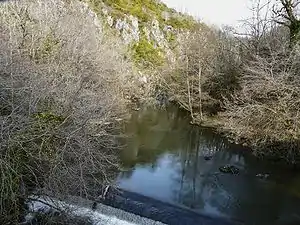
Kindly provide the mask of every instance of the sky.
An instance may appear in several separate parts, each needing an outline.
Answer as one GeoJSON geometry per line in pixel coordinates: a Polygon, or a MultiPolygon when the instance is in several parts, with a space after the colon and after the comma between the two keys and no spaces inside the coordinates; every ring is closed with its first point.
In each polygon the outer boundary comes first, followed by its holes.
{"type": "MultiPolygon", "coordinates": [[[[251,0],[161,0],[165,3],[170,7],[178,10],[184,12],[186,12],[201,19],[202,21],[211,25],[215,25],[219,26],[226,25],[232,26],[238,28],[241,24],[241,20],[249,18],[253,15],[250,9],[253,4],[251,0]]],[[[261,0],[261,2],[267,2],[267,0],[261,0]]]]}

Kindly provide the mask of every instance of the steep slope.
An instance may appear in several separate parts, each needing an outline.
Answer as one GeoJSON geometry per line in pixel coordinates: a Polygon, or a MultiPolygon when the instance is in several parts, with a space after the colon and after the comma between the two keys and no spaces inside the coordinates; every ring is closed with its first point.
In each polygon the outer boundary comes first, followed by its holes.
{"type": "Polygon", "coordinates": [[[190,16],[180,13],[173,9],[169,8],[162,2],[155,0],[84,0],[98,16],[99,18],[103,19],[106,27],[107,28],[114,30],[121,36],[125,43],[132,51],[134,62],[142,63],[147,66],[152,65],[160,65],[164,63],[166,59],[170,61],[174,61],[174,49],[177,45],[177,39],[179,34],[192,29],[197,26],[198,23],[190,16]]]}

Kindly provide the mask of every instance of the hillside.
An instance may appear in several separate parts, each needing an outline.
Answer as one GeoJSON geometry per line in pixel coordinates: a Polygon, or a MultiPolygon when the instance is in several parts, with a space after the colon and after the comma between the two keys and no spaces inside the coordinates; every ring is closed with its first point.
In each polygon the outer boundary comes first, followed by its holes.
{"type": "Polygon", "coordinates": [[[176,11],[176,10],[169,8],[162,2],[154,0],[145,0],[147,1],[137,0],[84,0],[97,15],[99,19],[104,20],[105,27],[116,31],[122,38],[125,44],[128,45],[132,53],[134,61],[139,63],[141,62],[145,65],[162,65],[166,59],[174,62],[174,49],[177,45],[178,34],[193,29],[198,23],[190,16],[176,11]]]}

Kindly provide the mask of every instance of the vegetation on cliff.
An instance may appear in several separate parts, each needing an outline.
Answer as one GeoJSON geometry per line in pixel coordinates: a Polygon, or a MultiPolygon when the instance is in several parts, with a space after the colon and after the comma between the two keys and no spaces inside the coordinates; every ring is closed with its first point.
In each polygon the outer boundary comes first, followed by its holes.
{"type": "Polygon", "coordinates": [[[133,58],[137,64],[141,63],[144,66],[149,66],[154,65],[159,66],[163,64],[165,59],[164,56],[163,50],[159,48],[155,48],[152,43],[150,43],[147,39],[143,38],[138,42],[134,44],[132,48],[133,52],[133,58]]]}
{"type": "Polygon", "coordinates": [[[118,33],[122,36],[127,36],[125,42],[129,44],[129,49],[133,57],[136,64],[143,67],[151,66],[161,66],[169,57],[170,51],[178,40],[177,39],[177,33],[194,29],[198,24],[194,18],[186,14],[180,13],[173,9],[168,8],[165,4],[160,1],[152,0],[140,1],[142,0],[85,0],[97,14],[101,18],[108,19],[109,21],[108,27],[111,27],[113,31],[118,30],[118,33]]]}
{"type": "MultiPolygon", "coordinates": [[[[141,23],[145,23],[150,22],[154,19],[157,19],[162,25],[164,24],[172,26],[175,29],[180,29],[184,28],[187,29],[191,28],[196,24],[193,18],[169,8],[162,2],[158,0],[103,0],[104,3],[112,8],[115,15],[123,16],[127,14],[137,17],[141,23]]],[[[98,0],[94,0],[94,3],[98,0]]],[[[101,2],[100,0],[97,1],[101,2]]],[[[99,2],[98,5],[99,7],[99,2]]]]}

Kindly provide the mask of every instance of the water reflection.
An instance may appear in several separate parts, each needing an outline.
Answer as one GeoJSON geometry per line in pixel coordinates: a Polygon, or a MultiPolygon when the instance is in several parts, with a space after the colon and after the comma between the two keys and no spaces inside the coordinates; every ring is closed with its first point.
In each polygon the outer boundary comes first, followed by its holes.
{"type": "Polygon", "coordinates": [[[161,111],[148,109],[132,115],[131,121],[125,127],[128,138],[127,148],[123,150],[122,157],[125,171],[120,174],[117,180],[119,186],[125,189],[168,202],[185,206],[203,213],[232,218],[244,221],[248,224],[289,224],[288,222],[296,221],[295,225],[300,223],[300,201],[296,194],[299,186],[299,176],[293,175],[288,171],[273,165],[260,162],[239,146],[231,144],[210,130],[189,125],[188,117],[181,115],[178,110],[161,111]],[[240,174],[236,175],[223,174],[219,172],[219,167],[227,164],[234,165],[240,169],[240,174]],[[256,177],[258,173],[271,174],[267,180],[256,177]],[[211,160],[204,159],[206,155],[212,156],[211,160]]]}

